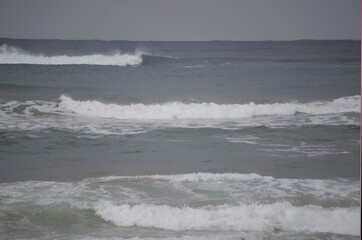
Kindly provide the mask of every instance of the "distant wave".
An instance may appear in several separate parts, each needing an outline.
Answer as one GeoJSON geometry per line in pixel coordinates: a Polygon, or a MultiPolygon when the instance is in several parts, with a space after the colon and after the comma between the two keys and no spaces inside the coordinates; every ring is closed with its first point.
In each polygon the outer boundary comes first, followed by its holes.
{"type": "Polygon", "coordinates": [[[193,119],[233,119],[250,118],[255,116],[292,115],[298,113],[302,113],[314,115],[354,112],[360,112],[360,96],[353,96],[340,98],[329,101],[318,101],[307,103],[294,103],[290,102],[286,103],[260,104],[256,104],[252,102],[247,104],[226,104],[204,103],[189,103],[173,102],[161,104],[156,104],[146,105],[141,103],[137,104],[124,105],[114,104],[105,104],[94,100],[78,101],[66,96],[60,96],[59,107],[77,114],[96,117],[120,119],[151,120],[193,119]]]}
{"type": "Polygon", "coordinates": [[[82,65],[104,65],[125,66],[138,65],[142,63],[142,53],[128,54],[122,54],[119,52],[115,52],[112,54],[107,55],[101,54],[95,54],[79,56],[68,56],[66,55],[56,56],[34,55],[20,49],[5,45],[0,46],[0,64],[25,64],[48,65],[71,65],[75,64],[82,65]]]}

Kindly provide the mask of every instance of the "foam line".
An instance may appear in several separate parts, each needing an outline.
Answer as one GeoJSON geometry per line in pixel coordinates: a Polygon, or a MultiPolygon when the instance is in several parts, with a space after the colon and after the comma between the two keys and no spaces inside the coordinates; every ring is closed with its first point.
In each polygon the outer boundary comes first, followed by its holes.
{"type": "Polygon", "coordinates": [[[318,101],[307,103],[284,103],[262,104],[256,104],[252,102],[247,104],[226,104],[204,103],[192,103],[188,104],[179,102],[174,102],[159,104],[146,105],[141,103],[128,105],[110,104],[105,104],[101,102],[93,100],[82,101],[78,101],[66,96],[61,96],[59,106],[64,109],[78,114],[95,117],[122,119],[134,119],[139,120],[152,119],[156,120],[189,119],[233,119],[250,118],[255,116],[272,115],[293,115],[297,113],[302,113],[314,115],[353,112],[360,112],[360,96],[353,96],[340,98],[329,101],[318,101]]]}
{"type": "Polygon", "coordinates": [[[109,221],[118,226],[127,227],[135,226],[142,227],[148,227],[179,231],[192,230],[214,230],[259,231],[272,231],[276,228],[287,231],[306,232],[327,232],[331,233],[359,235],[359,208],[324,208],[312,205],[299,207],[294,206],[287,202],[280,202],[272,204],[261,205],[257,204],[234,206],[229,205],[215,206],[206,206],[201,208],[179,207],[174,207],[167,205],[141,204],[133,205],[115,205],[105,201],[99,201],[94,207],[97,215],[101,216],[104,220],[109,221]]]}

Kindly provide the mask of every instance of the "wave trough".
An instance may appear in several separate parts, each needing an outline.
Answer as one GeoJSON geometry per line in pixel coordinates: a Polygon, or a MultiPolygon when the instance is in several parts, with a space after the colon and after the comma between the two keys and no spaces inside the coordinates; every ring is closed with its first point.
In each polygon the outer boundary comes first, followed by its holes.
{"type": "Polygon", "coordinates": [[[24,64],[47,65],[102,65],[125,66],[138,65],[142,63],[142,53],[128,54],[122,54],[119,52],[115,52],[112,54],[107,55],[99,54],[95,54],[79,56],[68,56],[66,55],[56,56],[34,55],[20,49],[5,45],[0,46],[0,64],[24,64]]]}

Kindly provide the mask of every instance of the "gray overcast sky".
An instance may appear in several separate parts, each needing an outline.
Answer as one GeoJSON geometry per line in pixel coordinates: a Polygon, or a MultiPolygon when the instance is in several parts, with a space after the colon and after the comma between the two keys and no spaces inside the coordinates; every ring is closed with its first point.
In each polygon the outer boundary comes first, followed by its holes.
{"type": "Polygon", "coordinates": [[[44,39],[92,39],[115,40],[283,40],[306,39],[360,39],[360,0],[118,0],[0,0],[0,37],[44,39]]]}

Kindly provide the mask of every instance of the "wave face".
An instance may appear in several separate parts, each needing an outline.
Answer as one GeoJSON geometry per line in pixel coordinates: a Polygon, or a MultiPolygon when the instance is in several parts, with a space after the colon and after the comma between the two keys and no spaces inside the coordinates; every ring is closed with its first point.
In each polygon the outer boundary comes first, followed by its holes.
{"type": "Polygon", "coordinates": [[[220,174],[208,173],[196,173],[192,174],[135,176],[116,176],[86,179],[76,182],[52,182],[34,181],[7,183],[0,184],[0,219],[5,230],[15,225],[21,229],[21,222],[25,221],[38,229],[49,228],[57,229],[66,226],[70,232],[74,224],[78,230],[87,227],[87,233],[95,231],[88,226],[104,226],[105,222],[109,224],[108,231],[115,227],[130,228],[139,236],[148,235],[152,229],[158,232],[169,234],[169,230],[184,234],[212,234],[233,231],[243,235],[251,232],[276,233],[321,233],[359,235],[359,182],[345,179],[326,180],[316,179],[280,179],[253,173],[249,174],[227,173],[220,174]],[[63,219],[71,219],[71,223],[66,223],[63,219]]]}
{"type": "Polygon", "coordinates": [[[248,104],[226,104],[204,103],[195,103],[187,104],[178,102],[174,102],[163,104],[146,105],[142,104],[120,105],[116,104],[106,104],[96,101],[77,101],[65,96],[61,96],[59,105],[60,107],[78,114],[95,117],[122,119],[129,119],[142,120],[146,119],[161,120],[184,119],[234,119],[249,118],[257,116],[292,115],[300,113],[315,115],[331,114],[353,112],[357,113],[360,112],[360,96],[345,97],[329,101],[319,101],[308,103],[285,103],[263,104],[256,104],[252,102],[248,104]]]}
{"type": "Polygon", "coordinates": [[[61,56],[54,56],[34,55],[26,52],[17,48],[8,46],[3,44],[0,48],[0,64],[25,64],[48,65],[102,65],[123,66],[127,66],[138,65],[142,63],[142,53],[130,54],[122,54],[118,52],[113,53],[108,55],[98,54],[87,55],[81,56],[69,56],[65,55],[61,56]]]}

